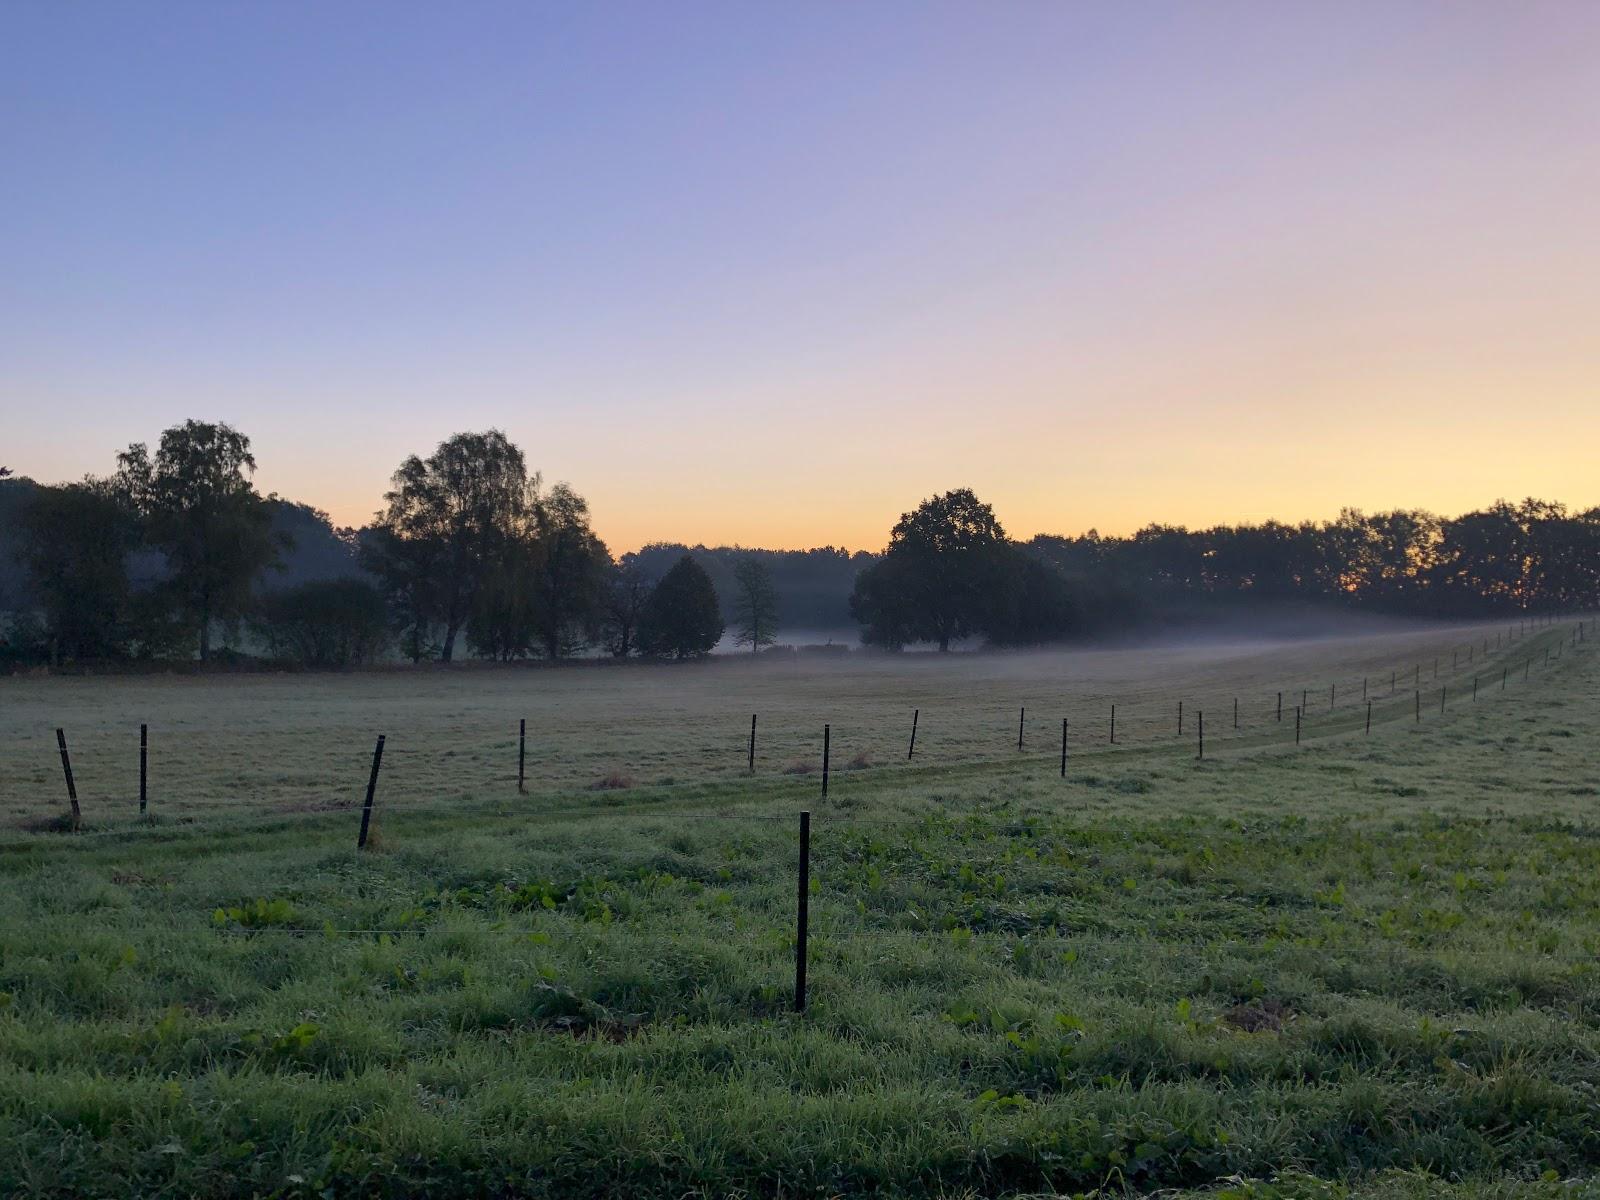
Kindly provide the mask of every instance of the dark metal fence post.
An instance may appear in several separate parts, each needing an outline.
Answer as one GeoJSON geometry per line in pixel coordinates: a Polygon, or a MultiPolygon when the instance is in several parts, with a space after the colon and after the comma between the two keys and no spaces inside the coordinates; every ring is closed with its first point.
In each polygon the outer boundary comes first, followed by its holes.
{"type": "Polygon", "coordinates": [[[748,771],[753,774],[754,767],[757,727],[757,714],[752,712],[750,728],[748,752],[748,771]]]}
{"type": "Polygon", "coordinates": [[[142,816],[147,812],[147,772],[148,750],[148,729],[147,724],[142,723],[140,727],[139,793],[139,811],[142,816]]]}
{"type": "Polygon", "coordinates": [[[908,750],[908,761],[910,761],[914,755],[915,745],[917,734],[920,712],[920,708],[915,708],[913,716],[913,722],[908,750]]]}
{"type": "Polygon", "coordinates": [[[1024,728],[1025,716],[1025,706],[1019,709],[1019,722],[1018,729],[1017,748],[1020,753],[1023,749],[1024,728]]]}
{"type": "Polygon", "coordinates": [[[830,724],[824,724],[824,738],[822,772],[822,785],[821,792],[822,796],[825,800],[828,794],[830,758],[830,724]]]}
{"type": "Polygon", "coordinates": [[[1365,733],[1370,734],[1372,710],[1372,702],[1369,698],[1366,705],[1366,712],[1365,733]]]}
{"type": "Polygon", "coordinates": [[[526,719],[522,717],[519,721],[518,770],[518,794],[525,793],[525,753],[526,731],[526,719]]]}
{"type": "Polygon", "coordinates": [[[1116,706],[1113,702],[1110,709],[1110,744],[1115,744],[1116,740],[1115,736],[1116,706]]]}
{"type": "Polygon", "coordinates": [[[82,818],[67,746],[63,728],[58,727],[56,733],[63,770],[70,803],[72,828],[77,829],[82,818]]]}
{"type": "Polygon", "coordinates": [[[794,1005],[795,1012],[804,1014],[806,1007],[808,927],[809,909],[809,881],[810,811],[800,812],[797,884],[797,918],[794,1005]]]}
{"type": "Polygon", "coordinates": [[[1062,734],[1061,749],[1060,772],[1061,778],[1065,778],[1068,753],[1068,719],[1064,717],[1062,721],[1062,734]]]}
{"type": "Polygon", "coordinates": [[[375,747],[363,808],[357,849],[365,848],[368,841],[376,788],[385,741],[385,735],[379,735],[375,747]]]}
{"type": "Polygon", "coordinates": [[[1301,721],[1302,711],[1299,707],[1295,707],[1295,741],[1296,745],[1300,744],[1301,738],[1301,721]]]}
{"type": "Polygon", "coordinates": [[[1420,689],[1416,689],[1414,693],[1415,699],[1415,721],[1420,724],[1420,689]]]}
{"type": "Polygon", "coordinates": [[[1179,700],[1177,707],[1177,734],[1182,737],[1183,729],[1183,701],[1179,700]]]}
{"type": "Polygon", "coordinates": [[[1236,731],[1239,727],[1238,716],[1238,697],[1233,697],[1233,727],[1236,731]]]}
{"type": "Polygon", "coordinates": [[[1276,721],[1282,722],[1282,704],[1283,694],[1280,690],[1277,694],[1276,721]]]}

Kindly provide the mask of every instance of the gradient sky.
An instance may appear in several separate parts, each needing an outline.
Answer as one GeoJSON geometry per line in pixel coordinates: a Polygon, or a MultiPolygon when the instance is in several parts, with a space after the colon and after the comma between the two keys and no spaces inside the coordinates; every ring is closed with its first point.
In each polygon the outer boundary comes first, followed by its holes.
{"type": "Polygon", "coordinates": [[[1600,504],[1600,4],[1478,3],[600,3],[9,3],[0,15],[0,462],[45,481],[110,470],[115,450],[189,416],[230,421],[253,437],[260,486],[325,508],[341,523],[368,520],[398,461],[463,428],[504,427],[548,480],[567,479],[590,500],[597,528],[617,552],[650,540],[880,548],[896,515],[933,491],[972,485],[1015,534],[1335,515],[1341,505],[1459,510],[1531,493],[1581,506],[1600,504]]]}

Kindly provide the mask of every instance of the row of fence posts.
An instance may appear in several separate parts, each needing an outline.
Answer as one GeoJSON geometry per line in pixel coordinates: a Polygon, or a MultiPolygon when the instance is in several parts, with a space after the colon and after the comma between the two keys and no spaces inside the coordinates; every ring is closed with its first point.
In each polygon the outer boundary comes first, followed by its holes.
{"type": "MultiPolygon", "coordinates": [[[[379,735],[374,749],[357,848],[364,848],[369,841],[371,817],[386,736],[379,735]]],[[[57,727],[56,736],[69,800],[71,828],[77,829],[81,823],[81,812],[64,729],[57,727]]],[[[144,816],[148,808],[148,724],[140,724],[139,781],[139,813],[144,816]]],[[[518,736],[517,788],[520,795],[526,792],[526,718],[520,718],[518,736]]],[[[821,789],[823,799],[828,796],[831,762],[831,724],[824,725],[821,789]]],[[[1294,708],[1296,746],[1301,744],[1303,719],[1307,712],[1308,689],[1302,689],[1302,703],[1294,708]]],[[[748,771],[754,773],[758,715],[752,712],[747,755],[748,771]]],[[[1065,778],[1068,755],[1069,721],[1063,716],[1059,774],[1065,778]]],[[[914,759],[921,708],[915,708],[913,714],[907,760],[914,759]]],[[[1020,706],[1016,750],[1025,750],[1026,707],[1020,706]]],[[[1364,732],[1370,735],[1373,704],[1363,677],[1363,696],[1366,700],[1364,732]]],[[[1203,711],[1197,710],[1197,759],[1204,759],[1203,711]]],[[[1570,646],[1582,643],[1586,638],[1585,622],[1580,619],[1569,639],[1570,646]]],[[[1110,705],[1109,743],[1116,744],[1116,703],[1110,705]]],[[[1421,721],[1421,688],[1414,689],[1414,721],[1421,721]]],[[[1177,723],[1180,737],[1184,728],[1184,701],[1177,701],[1177,723]]],[[[1283,692],[1276,693],[1275,719],[1281,722],[1283,692]]],[[[1440,686],[1440,713],[1446,711],[1447,685],[1440,686]]],[[[1233,728],[1239,729],[1238,698],[1233,698],[1233,728]]],[[[1506,689],[1510,667],[1502,667],[1501,691],[1506,689]]],[[[1472,697],[1475,703],[1479,688],[1479,676],[1473,676],[1472,697]]],[[[1330,709],[1335,705],[1336,684],[1330,684],[1330,709]]],[[[1530,678],[1531,658],[1524,663],[1524,680],[1530,678]]],[[[1414,679],[1420,679],[1420,663],[1414,667],[1414,679]]],[[[1543,662],[1548,663],[1552,654],[1547,646],[1543,662]]],[[[1398,679],[1391,673],[1391,692],[1398,679]]]]}
{"type": "MultiPolygon", "coordinates": [[[[799,837],[796,900],[796,937],[794,971],[793,1007],[796,1014],[804,1014],[807,1006],[810,876],[810,810],[799,813],[799,837]]],[[[362,811],[357,849],[368,847],[377,786],[386,739],[381,733],[376,740],[362,811]]],[[[58,727],[56,734],[71,805],[73,826],[79,825],[80,813],[64,730],[58,727]]],[[[146,809],[148,726],[140,724],[140,812],[146,809]]],[[[526,718],[519,720],[518,793],[525,791],[526,718]]],[[[831,734],[831,724],[824,724],[822,796],[827,797],[831,734]]],[[[1068,755],[1069,718],[1062,717],[1060,773],[1065,778],[1068,755]]],[[[1203,711],[1196,711],[1197,758],[1204,759],[1204,732],[1203,711]]],[[[750,768],[753,772],[757,717],[752,713],[749,752],[750,768]]],[[[1019,710],[1018,750],[1022,751],[1025,726],[1025,706],[1019,710]]],[[[914,712],[908,760],[913,756],[920,708],[914,712]]],[[[1296,745],[1300,742],[1303,704],[1295,708],[1296,745]]],[[[1372,701],[1367,698],[1366,732],[1370,733],[1372,701]]],[[[1416,719],[1420,721],[1420,689],[1415,690],[1416,719]]],[[[1440,708],[1443,713],[1446,702],[1446,687],[1440,687],[1440,708]]],[[[1237,728],[1237,702],[1235,698],[1235,724],[1237,728]]],[[[1504,689],[1506,671],[1503,667],[1502,685],[1504,689]]],[[[1583,637],[1580,623],[1577,641],[1583,637]]],[[[1474,677],[1474,700],[1478,681],[1474,677]]],[[[1281,720],[1281,696],[1279,692],[1279,712],[1281,720]]],[[[1180,700],[1180,733],[1182,705],[1180,700]]]]}
{"type": "MultiPolygon", "coordinates": [[[[809,923],[809,904],[810,810],[803,810],[799,815],[799,842],[797,876],[796,941],[794,972],[793,1009],[798,1014],[806,1012],[809,923]]],[[[1065,778],[1068,755],[1068,718],[1062,717],[1060,773],[1065,778]]],[[[1196,710],[1197,758],[1204,759],[1204,710],[1196,710]]],[[[1373,704],[1363,679],[1363,698],[1366,702],[1365,732],[1370,734],[1373,704]]],[[[1296,744],[1300,742],[1301,725],[1305,698],[1303,693],[1302,705],[1295,708],[1296,744]]],[[[1025,707],[1019,710],[1018,751],[1023,750],[1025,707]]],[[[828,728],[824,726],[824,797],[826,792],[828,728]]],[[[920,710],[914,710],[909,759],[914,751],[917,722],[920,710]]],[[[1440,711],[1445,711],[1447,689],[1447,685],[1440,687],[1440,711]]],[[[1415,689],[1416,714],[1419,721],[1421,689],[1415,689]]],[[[1182,701],[1179,701],[1179,732],[1182,733],[1182,701]]],[[[1112,741],[1115,741],[1114,731],[1115,709],[1112,705],[1112,741]]],[[[1237,698],[1234,702],[1234,727],[1237,728],[1237,698]]],[[[755,720],[752,716],[752,771],[755,720]]],[[[1473,695],[1476,701],[1478,679],[1474,676],[1473,695]]],[[[1278,719],[1281,720],[1281,691],[1278,696],[1278,719]]],[[[1330,684],[1330,708],[1334,702],[1334,690],[1330,684]]],[[[1582,640],[1582,628],[1580,624],[1576,640],[1582,640]]],[[[1416,676],[1420,680],[1420,665],[1416,676]]]]}

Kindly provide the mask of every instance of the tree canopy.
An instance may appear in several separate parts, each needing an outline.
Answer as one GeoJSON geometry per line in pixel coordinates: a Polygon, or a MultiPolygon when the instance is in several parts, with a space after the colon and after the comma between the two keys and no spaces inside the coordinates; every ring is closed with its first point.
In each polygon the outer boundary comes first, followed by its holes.
{"type": "Polygon", "coordinates": [[[990,630],[1002,601],[1012,546],[991,507],[978,499],[971,489],[957,489],[925,500],[917,509],[903,514],[890,533],[890,540],[881,560],[861,573],[852,597],[852,611],[863,626],[865,638],[896,649],[913,641],[930,641],[946,652],[953,641],[990,630]]]}
{"type": "Polygon", "coordinates": [[[683,659],[708,655],[721,638],[725,629],[712,580],[691,555],[685,555],[663,577],[653,590],[641,614],[638,640],[641,651],[649,656],[683,659]]]}
{"type": "Polygon", "coordinates": [[[235,622],[250,610],[254,583],[261,572],[276,561],[282,543],[272,535],[270,513],[249,479],[256,466],[247,437],[228,425],[190,420],[164,431],[154,457],[143,443],[133,444],[120,456],[113,486],[143,522],[145,540],[163,553],[170,574],[165,586],[178,612],[197,630],[200,660],[209,658],[213,622],[235,622]]]}
{"type": "Polygon", "coordinates": [[[778,598],[770,573],[763,563],[752,557],[745,557],[735,567],[736,594],[734,602],[735,644],[748,645],[754,653],[775,643],[778,614],[778,598]]]}

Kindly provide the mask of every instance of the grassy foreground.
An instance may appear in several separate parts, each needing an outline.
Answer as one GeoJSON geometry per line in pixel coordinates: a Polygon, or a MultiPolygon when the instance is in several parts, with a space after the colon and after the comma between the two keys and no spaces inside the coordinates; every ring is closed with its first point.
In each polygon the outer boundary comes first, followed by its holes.
{"type": "Polygon", "coordinates": [[[1242,742],[1200,763],[1181,745],[1075,759],[1063,782],[1050,755],[840,772],[824,805],[810,780],[775,775],[641,786],[602,795],[574,786],[518,798],[497,787],[382,815],[377,846],[357,855],[351,810],[254,808],[66,834],[9,830],[0,837],[0,1195],[962,1195],[1167,1190],[1236,1196],[1600,1194],[1586,1179],[1600,1170],[1600,756],[1600,663],[1593,639],[1475,704],[1292,745],[1242,742]],[[810,1011],[791,1013],[797,808],[813,808],[810,1011]]]}

